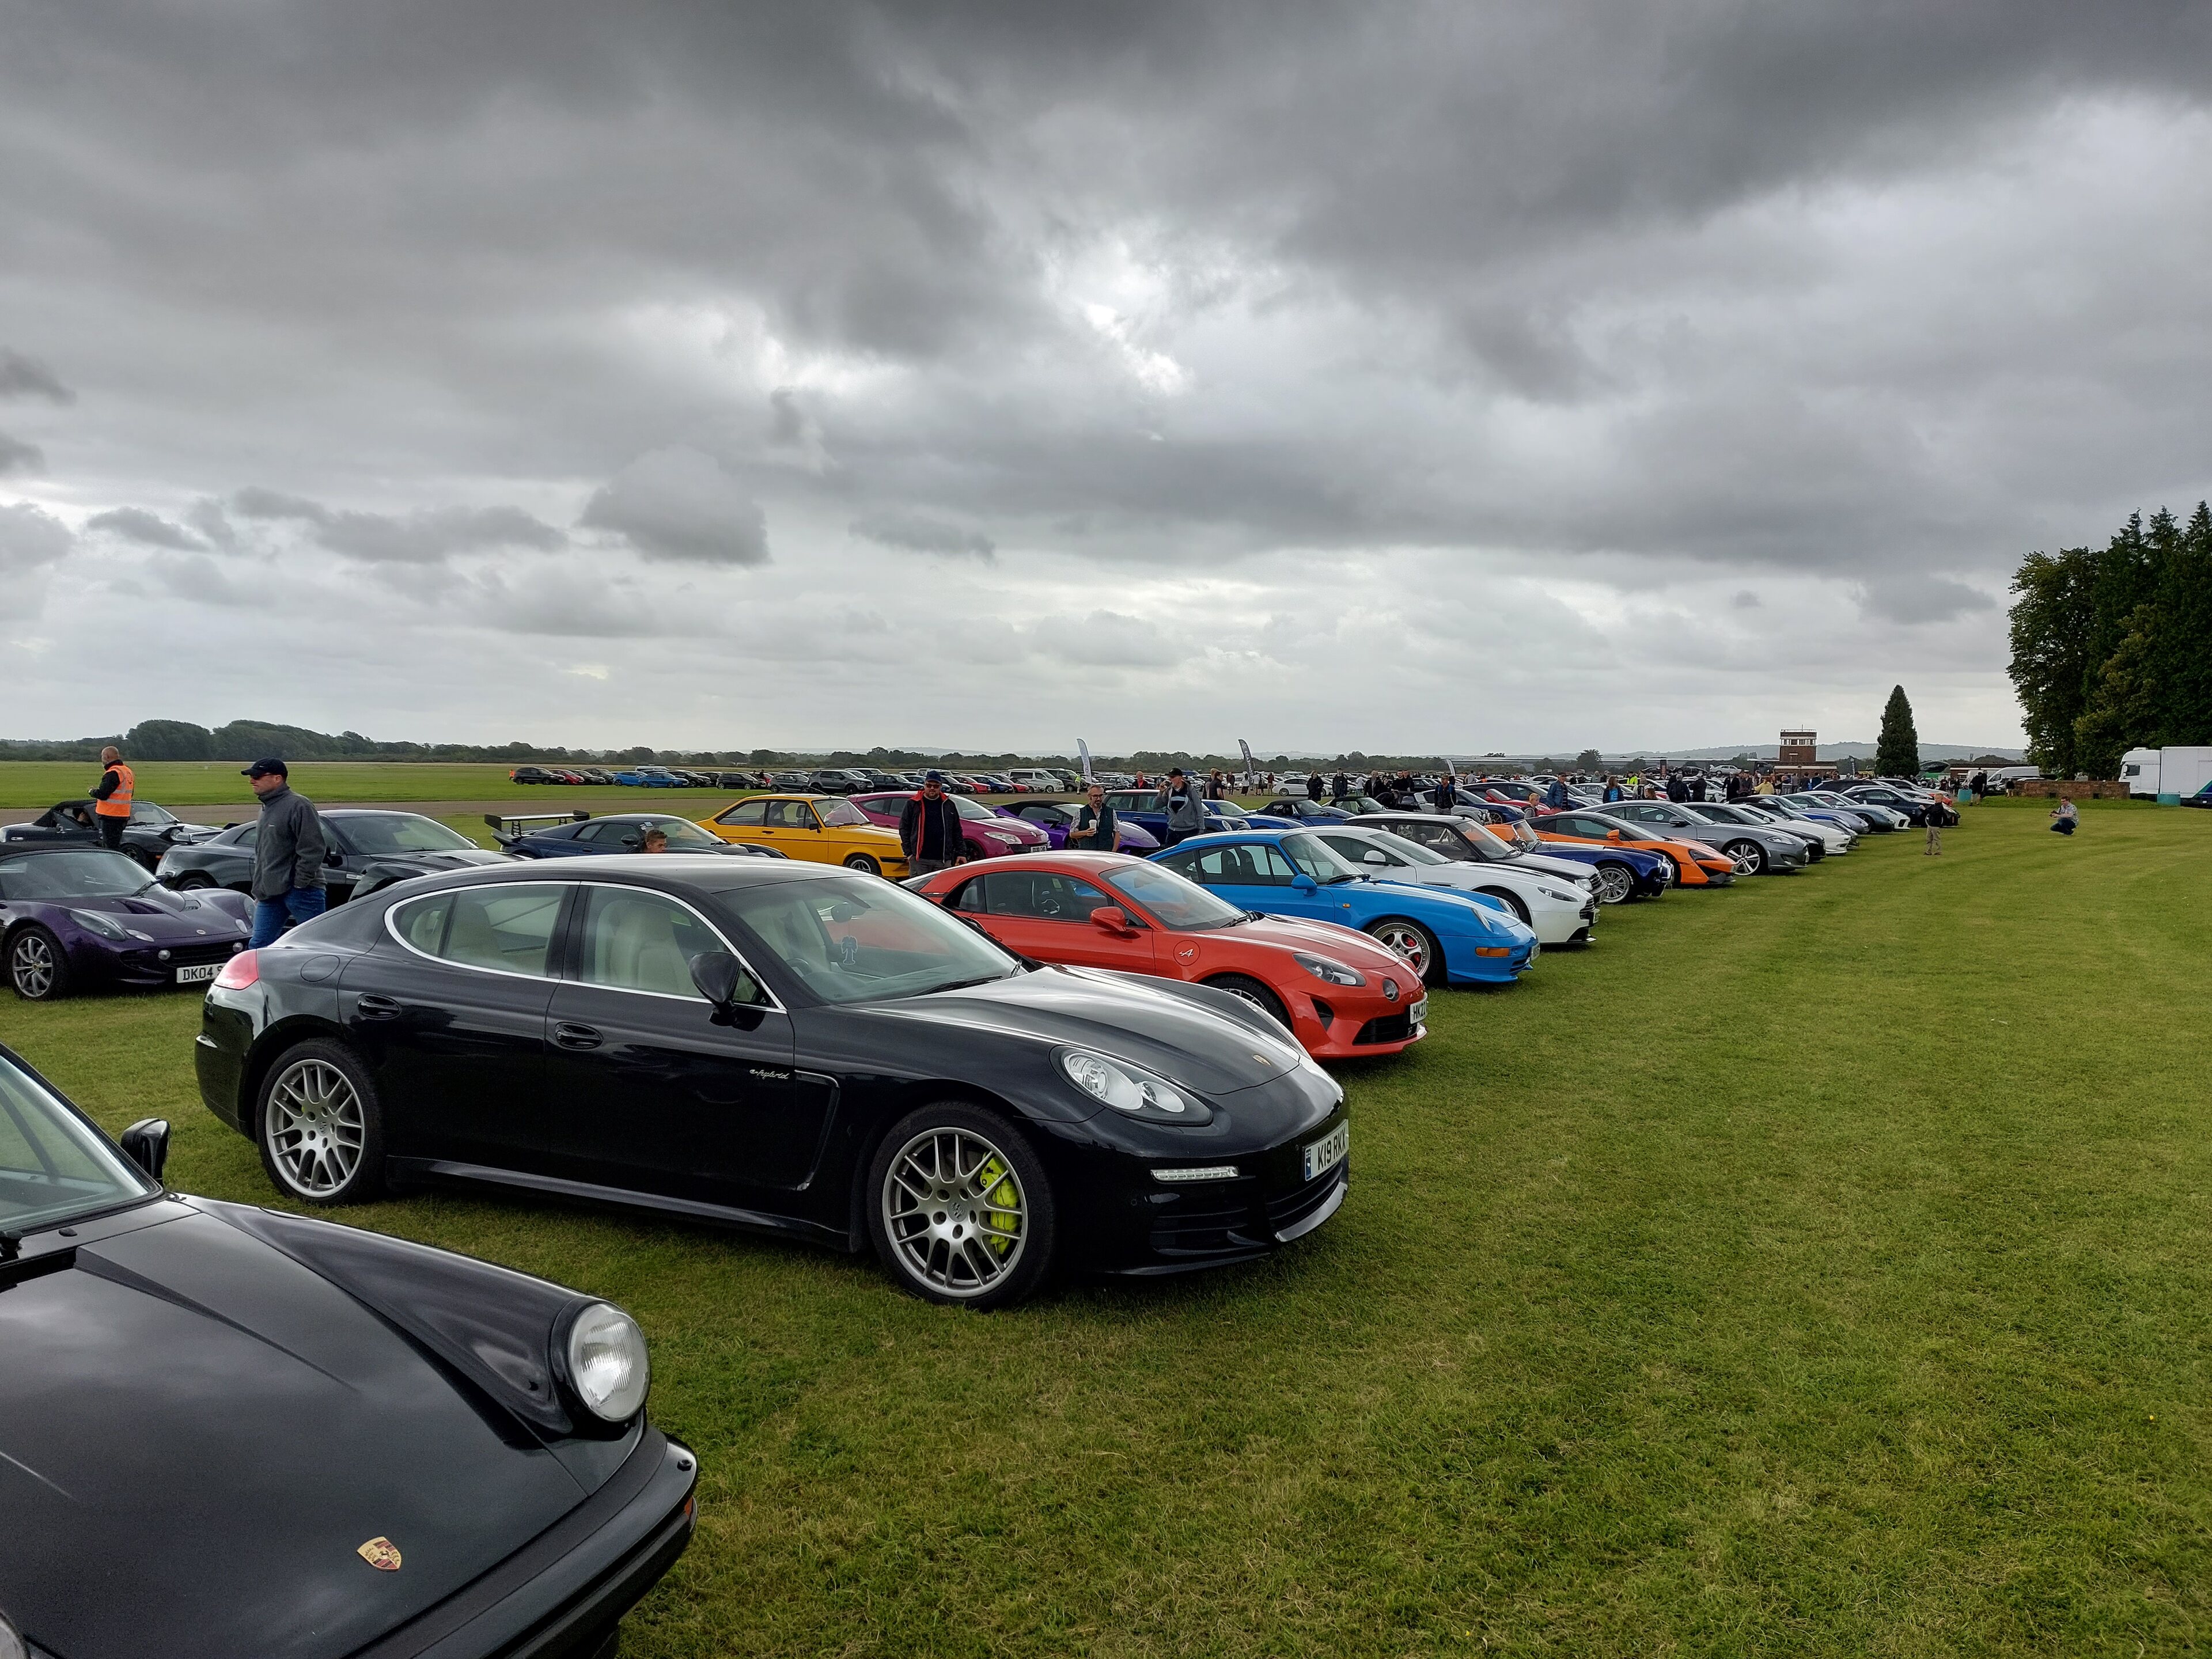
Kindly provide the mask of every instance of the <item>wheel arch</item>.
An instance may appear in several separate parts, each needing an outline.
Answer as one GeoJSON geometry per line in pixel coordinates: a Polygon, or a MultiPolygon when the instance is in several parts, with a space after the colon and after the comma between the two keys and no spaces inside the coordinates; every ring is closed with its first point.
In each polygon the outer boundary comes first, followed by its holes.
{"type": "Polygon", "coordinates": [[[341,1025],[320,1015],[293,1014],[278,1020],[254,1039],[240,1071],[240,1108],[248,1138],[259,1144],[259,1095],[264,1083],[278,1059],[300,1042],[313,1039],[330,1041],[347,1049],[366,1069],[368,1061],[341,1025]]]}
{"type": "Polygon", "coordinates": [[[1030,1133],[1033,1145],[1043,1138],[1034,1133],[1042,1121],[1024,1112],[1003,1095],[966,1079],[937,1077],[903,1080],[890,1086],[880,1097],[869,1122],[854,1136],[848,1186],[847,1253],[862,1255],[871,1249],[866,1188],[869,1169],[891,1127],[913,1110],[939,1102],[951,1102],[974,1108],[1005,1120],[1009,1127],[1030,1133]]]}

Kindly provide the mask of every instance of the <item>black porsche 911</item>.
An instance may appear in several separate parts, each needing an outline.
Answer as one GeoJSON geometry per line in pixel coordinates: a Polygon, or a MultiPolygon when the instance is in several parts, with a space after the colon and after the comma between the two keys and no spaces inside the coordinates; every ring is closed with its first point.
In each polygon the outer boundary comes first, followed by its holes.
{"type": "Polygon", "coordinates": [[[202,1097],[217,1116],[258,1143],[269,1176],[289,1198],[319,1204],[362,1200],[386,1184],[461,1179],[612,1203],[878,1254],[902,1286],[926,1298],[988,1308],[1030,1294],[1055,1267],[1142,1276],[1252,1258],[1313,1230],[1342,1203],[1350,1175],[1343,1092],[1273,1020],[1236,997],[1198,985],[1028,963],[927,900],[870,875],[800,862],[672,855],[550,860],[431,876],[310,920],[275,947],[235,957],[209,990],[195,1054],[202,1097]]]}
{"type": "Polygon", "coordinates": [[[161,1184],[169,1126],[149,1119],[112,1142],[16,1056],[0,1047],[0,1649],[38,1659],[239,1659],[240,1656],[596,1659],[613,1652],[617,1622],[683,1553],[695,1526],[696,1458],[646,1420],[649,1356],[635,1322],[605,1301],[465,1257],[306,1218],[173,1194],[161,1184]]]}
{"type": "MultiPolygon", "coordinates": [[[[328,902],[334,905],[429,872],[507,862],[507,854],[482,848],[439,821],[419,814],[390,810],[335,809],[319,813],[327,845],[325,860],[328,902]]],[[[231,826],[210,840],[170,848],[155,869],[161,883],[182,890],[223,886],[242,893],[250,890],[258,820],[231,826]]]]}

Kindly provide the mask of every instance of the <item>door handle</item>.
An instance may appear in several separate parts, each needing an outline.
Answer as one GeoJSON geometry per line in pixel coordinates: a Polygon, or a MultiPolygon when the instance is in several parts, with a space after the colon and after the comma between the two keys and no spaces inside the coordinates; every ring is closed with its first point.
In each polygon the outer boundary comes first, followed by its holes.
{"type": "Polygon", "coordinates": [[[555,1025],[553,1038],[556,1046],[572,1050],[586,1050],[595,1048],[601,1045],[603,1039],[601,1033],[595,1029],[583,1024],[563,1022],[555,1025]]]}
{"type": "Polygon", "coordinates": [[[364,994],[358,999],[356,1006],[358,1015],[366,1019],[387,1019],[398,1017],[402,1012],[401,1005],[392,999],[375,994],[364,994]]]}

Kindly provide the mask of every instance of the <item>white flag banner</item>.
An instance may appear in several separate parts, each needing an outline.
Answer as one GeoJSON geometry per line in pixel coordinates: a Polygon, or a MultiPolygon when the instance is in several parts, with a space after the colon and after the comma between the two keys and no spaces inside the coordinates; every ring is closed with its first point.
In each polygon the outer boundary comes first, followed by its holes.
{"type": "Polygon", "coordinates": [[[1079,738],[1078,746],[1082,779],[1086,786],[1092,781],[1092,762],[1086,741],[1079,738]]]}

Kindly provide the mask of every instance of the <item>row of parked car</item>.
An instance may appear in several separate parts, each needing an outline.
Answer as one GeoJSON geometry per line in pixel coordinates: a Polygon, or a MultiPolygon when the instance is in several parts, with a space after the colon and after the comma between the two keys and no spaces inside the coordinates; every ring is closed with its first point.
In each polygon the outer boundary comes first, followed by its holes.
{"type": "MultiPolygon", "coordinates": [[[[510,781],[528,785],[617,785],[630,787],[793,790],[843,795],[890,789],[913,789],[921,787],[924,774],[866,769],[820,769],[811,770],[702,770],[650,764],[617,769],[534,765],[519,766],[509,772],[510,781]]],[[[1077,775],[1054,769],[1018,769],[1010,774],[943,772],[947,791],[960,794],[1015,794],[1060,792],[1080,787],[1077,775]]]]}

